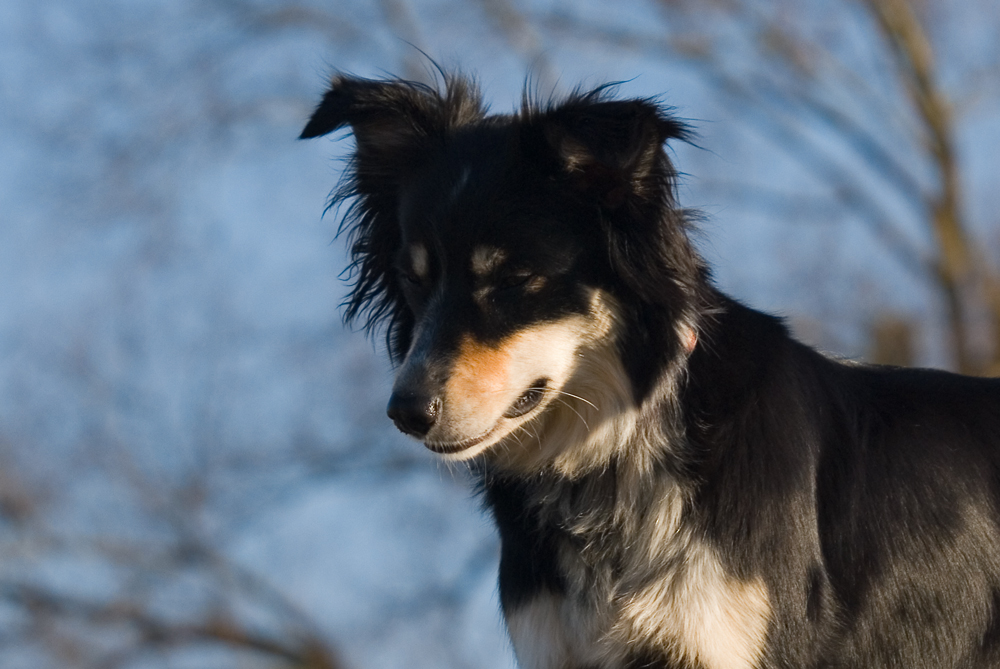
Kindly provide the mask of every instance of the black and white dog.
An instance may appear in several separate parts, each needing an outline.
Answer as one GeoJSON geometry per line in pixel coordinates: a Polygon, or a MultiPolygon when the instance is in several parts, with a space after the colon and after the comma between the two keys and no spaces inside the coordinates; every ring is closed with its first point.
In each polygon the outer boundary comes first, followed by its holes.
{"type": "Polygon", "coordinates": [[[399,428],[448,460],[471,460],[502,538],[499,594],[517,659],[524,669],[946,668],[1000,667],[1000,382],[933,371],[868,366],[834,361],[793,340],[781,322],[720,294],[688,238],[686,214],[674,202],[674,172],[662,145],[686,137],[687,128],[650,100],[616,100],[603,88],[547,105],[528,102],[513,115],[488,115],[473,85],[456,76],[440,91],[420,84],[337,76],[301,136],[308,139],[349,125],[358,144],[338,198],[351,201],[345,225],[352,236],[356,280],[345,315],[385,328],[398,371],[387,412],[399,428]]]}

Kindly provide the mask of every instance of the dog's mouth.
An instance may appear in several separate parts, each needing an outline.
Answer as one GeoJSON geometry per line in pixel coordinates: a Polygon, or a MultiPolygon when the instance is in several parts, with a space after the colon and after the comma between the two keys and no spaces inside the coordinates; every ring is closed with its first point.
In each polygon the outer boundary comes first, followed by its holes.
{"type": "MultiPolygon", "coordinates": [[[[541,378],[531,384],[529,388],[516,399],[503,415],[504,419],[515,419],[525,416],[540,406],[549,383],[549,379],[541,378]]],[[[489,429],[480,435],[455,442],[443,442],[425,441],[425,446],[434,452],[443,455],[453,455],[469,449],[485,441],[496,434],[500,429],[502,424],[498,422],[489,429]]]]}
{"type": "Polygon", "coordinates": [[[447,455],[459,453],[481,443],[493,435],[497,428],[495,424],[494,426],[481,435],[460,441],[456,442],[437,442],[425,441],[424,443],[427,448],[436,453],[443,455],[447,455]]]}

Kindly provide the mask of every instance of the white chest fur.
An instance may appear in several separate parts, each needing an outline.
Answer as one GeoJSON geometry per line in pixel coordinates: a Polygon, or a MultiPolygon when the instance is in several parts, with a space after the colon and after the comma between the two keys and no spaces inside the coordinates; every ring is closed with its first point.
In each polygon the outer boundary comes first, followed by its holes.
{"type": "Polygon", "coordinates": [[[582,666],[618,669],[633,650],[660,651],[673,658],[693,661],[707,669],[753,669],[762,658],[766,641],[770,610],[767,590],[761,580],[741,581],[728,574],[712,549],[699,541],[688,545],[682,559],[666,564],[643,582],[626,588],[620,583],[610,592],[571,593],[565,596],[543,593],[509,614],[507,623],[521,669],[573,669],[582,666]]]}
{"type": "Polygon", "coordinates": [[[569,629],[563,616],[564,598],[547,593],[538,596],[528,603],[507,616],[507,625],[520,669],[567,669],[575,658],[573,631],[569,629]]]}

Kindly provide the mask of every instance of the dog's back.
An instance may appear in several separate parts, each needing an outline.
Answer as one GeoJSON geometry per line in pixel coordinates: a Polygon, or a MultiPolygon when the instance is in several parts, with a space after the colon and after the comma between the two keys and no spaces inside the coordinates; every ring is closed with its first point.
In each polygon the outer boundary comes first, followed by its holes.
{"type": "Polygon", "coordinates": [[[775,666],[924,667],[1000,667],[1000,441],[1000,380],[969,378],[943,372],[847,364],[828,359],[793,341],[769,318],[732,303],[717,323],[720,341],[691,357],[687,423],[694,448],[709,455],[697,470],[698,490],[692,508],[717,545],[730,548],[735,570],[763,574],[774,601],[783,594],[787,624],[772,624],[768,646],[775,666]],[[797,659],[782,664],[783,655],[797,659]]]}

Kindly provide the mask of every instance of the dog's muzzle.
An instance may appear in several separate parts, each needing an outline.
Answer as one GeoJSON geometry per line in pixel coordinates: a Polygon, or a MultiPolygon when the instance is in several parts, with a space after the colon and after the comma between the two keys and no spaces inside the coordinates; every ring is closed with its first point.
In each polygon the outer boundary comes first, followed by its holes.
{"type": "MultiPolygon", "coordinates": [[[[441,397],[409,387],[395,389],[391,396],[387,408],[387,413],[399,430],[408,435],[424,440],[442,417],[443,401],[441,397]]],[[[531,384],[485,432],[454,441],[435,443],[425,442],[428,447],[438,453],[455,453],[482,442],[496,431],[504,421],[520,418],[532,412],[543,402],[550,380],[541,377],[531,384]]]]}

